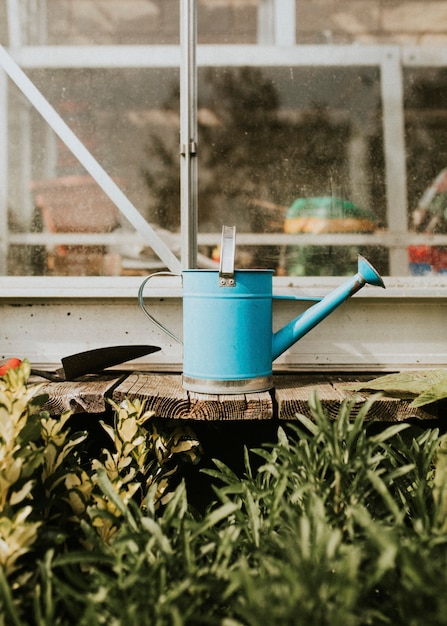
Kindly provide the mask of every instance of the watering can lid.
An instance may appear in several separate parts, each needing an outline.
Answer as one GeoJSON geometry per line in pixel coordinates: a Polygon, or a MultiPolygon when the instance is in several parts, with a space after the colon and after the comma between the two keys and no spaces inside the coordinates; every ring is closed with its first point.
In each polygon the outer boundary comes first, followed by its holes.
{"type": "Polygon", "coordinates": [[[222,286],[230,286],[234,285],[234,268],[235,248],[236,226],[222,226],[221,247],[221,252],[219,274],[219,284],[222,286]]]}

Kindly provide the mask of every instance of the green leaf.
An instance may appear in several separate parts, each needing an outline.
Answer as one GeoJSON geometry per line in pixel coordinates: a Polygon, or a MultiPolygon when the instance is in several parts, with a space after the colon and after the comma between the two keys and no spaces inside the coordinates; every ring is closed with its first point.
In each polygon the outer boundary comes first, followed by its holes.
{"type": "Polygon", "coordinates": [[[430,387],[426,389],[418,396],[414,399],[410,406],[415,407],[419,407],[438,401],[442,399],[447,398],[447,377],[443,380],[436,383],[430,387]]]}
{"type": "Polygon", "coordinates": [[[401,432],[408,429],[411,426],[407,423],[399,423],[388,427],[384,430],[380,432],[376,435],[371,436],[370,440],[378,443],[382,443],[390,439],[392,439],[396,436],[401,432]]]}
{"type": "Polygon", "coordinates": [[[367,475],[373,486],[377,492],[382,498],[385,504],[392,515],[395,521],[401,521],[402,513],[397,503],[388,489],[384,481],[379,477],[378,473],[368,470],[367,475]]]}
{"type": "Polygon", "coordinates": [[[256,547],[259,547],[260,535],[260,514],[259,509],[249,488],[245,484],[244,495],[244,503],[246,508],[249,528],[251,529],[253,541],[256,547]]]}
{"type": "Polygon", "coordinates": [[[238,503],[234,503],[228,502],[207,514],[202,523],[194,534],[194,538],[196,538],[202,533],[206,530],[216,525],[236,511],[240,509],[240,505],[238,503]]]}
{"type": "Polygon", "coordinates": [[[315,436],[319,434],[319,429],[317,425],[309,418],[303,414],[296,414],[296,417],[300,422],[311,434],[315,436]]]}
{"type": "Polygon", "coordinates": [[[344,386],[353,391],[367,390],[372,390],[381,391],[397,395],[400,397],[413,397],[425,392],[429,388],[439,383],[443,383],[447,384],[447,369],[437,369],[435,370],[423,370],[391,374],[379,377],[370,381],[365,382],[351,383],[344,386]]]}
{"type": "Polygon", "coordinates": [[[31,491],[33,487],[34,483],[33,481],[28,481],[22,486],[20,490],[12,492],[10,498],[10,505],[13,506],[21,502],[28,496],[31,491]]]}
{"type": "Polygon", "coordinates": [[[5,611],[6,615],[9,619],[9,624],[16,626],[21,626],[22,622],[15,608],[12,591],[2,567],[0,567],[0,588],[1,596],[3,601],[4,607],[2,612],[5,611]]]}

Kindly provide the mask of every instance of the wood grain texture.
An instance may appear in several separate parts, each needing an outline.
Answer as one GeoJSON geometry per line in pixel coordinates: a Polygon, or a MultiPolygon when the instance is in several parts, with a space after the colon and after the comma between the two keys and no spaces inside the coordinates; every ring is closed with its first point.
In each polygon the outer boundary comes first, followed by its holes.
{"type": "MultiPolygon", "coordinates": [[[[274,377],[275,391],[275,398],[277,402],[279,419],[288,420],[294,420],[299,412],[311,418],[309,400],[316,391],[322,405],[330,418],[336,418],[341,402],[345,400],[353,401],[352,416],[355,417],[368,399],[375,395],[368,392],[349,391],[345,386],[349,383],[371,380],[374,376],[370,374],[342,374],[305,375],[295,374],[293,375],[282,375],[274,377]]],[[[425,420],[431,420],[439,417],[439,409],[437,405],[432,405],[422,408],[414,408],[410,406],[412,400],[403,400],[399,398],[381,395],[372,405],[368,412],[367,419],[388,422],[399,422],[410,419],[425,420]]]]}
{"type": "Polygon", "coordinates": [[[206,394],[186,391],[182,386],[181,375],[145,373],[132,373],[114,389],[112,396],[113,400],[118,403],[122,402],[126,397],[130,399],[138,398],[146,403],[147,409],[154,411],[157,416],[178,419],[189,419],[206,421],[223,420],[254,420],[269,419],[273,417],[273,401],[269,392],[229,395],[206,394]]]}
{"type": "MultiPolygon", "coordinates": [[[[51,382],[45,384],[39,387],[39,394],[48,394],[48,400],[41,409],[47,411],[52,415],[59,415],[70,409],[73,413],[101,413],[106,411],[107,405],[106,397],[110,397],[112,388],[124,377],[121,373],[113,373],[99,376],[92,375],[79,378],[77,381],[51,382]]],[[[40,377],[31,377],[30,383],[41,381],[40,377]]]]}
{"type": "MultiPolygon", "coordinates": [[[[75,382],[45,383],[38,392],[48,394],[48,400],[43,408],[54,416],[70,410],[74,413],[103,413],[108,406],[106,398],[112,398],[118,405],[127,398],[131,400],[138,398],[159,417],[205,421],[244,421],[268,420],[274,417],[284,420],[296,420],[299,412],[311,418],[309,402],[315,392],[330,418],[335,419],[341,403],[346,400],[353,401],[352,416],[355,417],[373,393],[352,391],[347,388],[348,383],[367,381],[375,376],[370,374],[279,374],[274,376],[274,388],[269,392],[223,395],[188,392],[183,388],[180,374],[137,372],[111,372],[106,374],[85,376],[75,382]]],[[[437,403],[420,408],[410,407],[411,401],[381,394],[372,405],[366,419],[387,422],[398,422],[411,419],[423,421],[441,418],[441,405],[437,403]]],[[[31,378],[30,382],[42,382],[37,378],[31,378]]]]}

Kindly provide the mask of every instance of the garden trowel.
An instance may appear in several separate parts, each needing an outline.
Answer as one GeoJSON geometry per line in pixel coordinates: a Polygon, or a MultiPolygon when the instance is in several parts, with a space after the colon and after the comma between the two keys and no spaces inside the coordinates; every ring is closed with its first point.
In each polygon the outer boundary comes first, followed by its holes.
{"type": "Polygon", "coordinates": [[[146,345],[119,345],[89,350],[78,353],[62,358],[62,367],[54,371],[31,369],[31,374],[43,377],[54,382],[59,382],[73,380],[81,376],[100,372],[106,368],[111,367],[160,350],[162,349],[158,346],[146,345]]]}

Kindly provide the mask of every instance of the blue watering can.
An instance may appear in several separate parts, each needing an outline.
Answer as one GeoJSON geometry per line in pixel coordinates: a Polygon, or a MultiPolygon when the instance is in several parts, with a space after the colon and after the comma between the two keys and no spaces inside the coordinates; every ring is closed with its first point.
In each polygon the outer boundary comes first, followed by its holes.
{"type": "MultiPolygon", "coordinates": [[[[272,282],[273,270],[263,269],[234,270],[235,228],[223,226],[222,235],[220,270],[187,269],[182,272],[183,297],[183,385],[185,389],[202,393],[231,394],[264,391],[272,387],[272,362],[313,328],[349,297],[356,293],[366,284],[385,287],[382,278],[367,260],[360,256],[358,262],[358,273],[276,332],[272,333],[272,282]]],[[[139,303],[146,315],[160,328],[175,340],[181,341],[148,312],[143,301],[143,288],[154,273],[145,279],[139,289],[139,303]]],[[[285,299],[312,300],[316,299],[285,295],[285,299]]]]}

